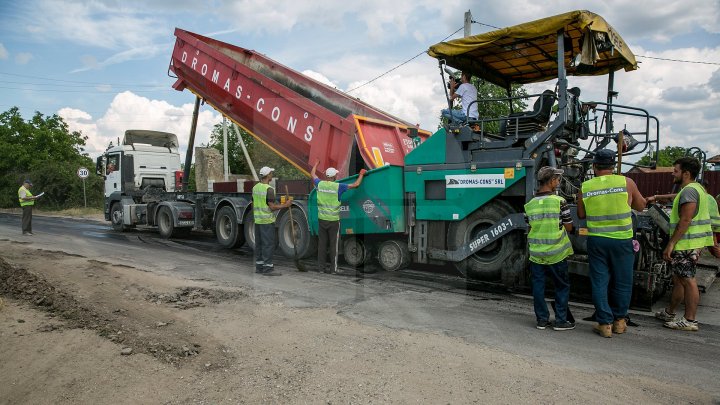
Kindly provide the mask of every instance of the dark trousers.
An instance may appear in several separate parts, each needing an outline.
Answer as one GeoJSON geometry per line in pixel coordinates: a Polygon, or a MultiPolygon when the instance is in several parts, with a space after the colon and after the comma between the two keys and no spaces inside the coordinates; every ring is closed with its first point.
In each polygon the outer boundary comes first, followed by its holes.
{"type": "Polygon", "coordinates": [[[319,220],[318,235],[318,270],[321,271],[333,272],[337,271],[339,232],[339,221],[331,221],[319,220]],[[329,253],[330,265],[329,270],[326,266],[326,261],[328,257],[328,253],[329,253]],[[330,246],[329,252],[328,251],[327,249],[328,241],[330,246]]]}
{"type": "Polygon", "coordinates": [[[272,271],[274,266],[272,260],[275,247],[275,235],[276,233],[274,224],[254,224],[255,243],[255,247],[254,251],[255,257],[256,271],[261,272],[265,272],[272,271]]]}
{"type": "Polygon", "coordinates": [[[24,233],[29,232],[27,233],[32,233],[32,214],[33,206],[28,205],[22,207],[22,232],[24,233]]]}
{"type": "Polygon", "coordinates": [[[604,324],[609,324],[618,319],[626,317],[631,299],[633,279],[634,253],[632,239],[616,239],[594,236],[589,236],[587,245],[590,275],[592,290],[592,299],[596,311],[595,315],[597,323],[604,324]]]}
{"type": "Polygon", "coordinates": [[[530,262],[532,277],[532,287],[534,302],[534,308],[537,321],[549,321],[549,313],[545,299],[545,294],[546,276],[551,276],[555,291],[555,321],[558,325],[567,321],[568,306],[570,286],[568,267],[567,259],[551,265],[546,265],[530,262]]]}

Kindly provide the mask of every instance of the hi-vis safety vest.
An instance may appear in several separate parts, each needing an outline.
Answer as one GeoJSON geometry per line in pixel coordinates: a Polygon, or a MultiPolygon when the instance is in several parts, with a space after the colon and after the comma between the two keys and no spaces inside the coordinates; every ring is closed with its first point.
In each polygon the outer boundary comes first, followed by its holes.
{"type": "MultiPolygon", "coordinates": [[[[705,191],[700,184],[694,182],[685,186],[694,188],[698,193],[700,197],[698,203],[697,213],[692,219],[689,227],[687,231],[677,243],[673,249],[677,251],[701,248],[714,245],[712,234],[711,221],[708,209],[708,199],[705,191]]],[[[674,200],[670,217],[670,225],[671,231],[673,233],[680,219],[679,212],[679,201],[682,190],[676,196],[674,200]]]]}
{"type": "Polygon", "coordinates": [[[720,232],[720,214],[717,203],[716,199],[709,194],[707,194],[708,204],[708,212],[710,216],[712,229],[713,232],[720,232]]]}
{"type": "Polygon", "coordinates": [[[23,201],[20,196],[21,195],[21,191],[24,190],[25,192],[25,197],[33,197],[32,193],[23,186],[21,186],[18,190],[18,196],[19,202],[21,207],[28,206],[33,206],[35,202],[36,201],[32,200],[23,201]]]}
{"type": "Polygon", "coordinates": [[[529,260],[535,263],[548,265],[558,263],[574,253],[568,236],[564,227],[560,225],[560,210],[562,198],[555,195],[548,195],[534,198],[525,205],[525,210],[531,228],[528,237],[529,250],[530,256],[529,260]]]}
{"type": "Polygon", "coordinates": [[[270,185],[262,183],[258,183],[252,188],[253,202],[253,210],[254,220],[256,224],[271,224],[275,222],[275,217],[272,212],[267,203],[267,193],[268,189],[272,188],[270,185]]]}
{"type": "Polygon", "coordinates": [[[327,181],[319,181],[317,188],[317,194],[318,216],[319,219],[327,221],[339,221],[340,217],[339,215],[341,203],[338,198],[339,183],[327,181]]]}
{"type": "Polygon", "coordinates": [[[629,239],[633,237],[631,208],[628,203],[627,182],[625,176],[615,175],[605,175],[596,177],[582,183],[582,197],[585,208],[588,232],[588,236],[597,236],[615,239],[629,239]]]}

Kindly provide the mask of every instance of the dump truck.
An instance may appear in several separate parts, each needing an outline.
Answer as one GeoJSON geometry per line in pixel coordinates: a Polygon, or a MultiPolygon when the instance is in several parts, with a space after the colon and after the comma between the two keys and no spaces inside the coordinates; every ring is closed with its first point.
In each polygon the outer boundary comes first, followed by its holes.
{"type": "MultiPolygon", "coordinates": [[[[486,117],[457,124],[449,121],[432,134],[330,87],[317,82],[258,53],[177,28],[169,73],[177,78],[173,88],[192,92],[197,97],[183,175],[178,174],[177,165],[166,165],[164,169],[187,182],[199,105],[203,100],[306,174],[317,159],[320,168],[337,167],[343,182],[352,183],[361,168],[369,171],[361,186],[344,194],[341,210],[341,252],[347,264],[368,272],[378,267],[392,272],[416,263],[450,267],[469,279],[497,282],[511,288],[528,286],[526,224],[522,207],[536,192],[536,172],[545,164],[565,169],[559,193],[572,204],[582,182],[591,176],[591,158],[600,148],[618,148],[618,159],[659,150],[659,121],[644,109],[615,103],[614,75],[617,70],[637,70],[635,56],[614,28],[597,14],[580,10],[431,46],[427,53],[437,60],[444,89],[447,71],[460,70],[509,90],[507,99],[477,100],[481,103],[508,103],[511,112],[508,116],[486,117]],[[568,88],[568,76],[607,76],[607,98],[601,101],[581,101],[579,88],[568,88]],[[511,85],[549,82],[547,91],[529,96],[535,100],[532,111],[512,111],[511,85]],[[615,121],[622,121],[623,130],[617,131],[615,121]]],[[[166,238],[193,228],[214,229],[221,246],[253,245],[252,201],[248,193],[188,193],[185,185],[142,179],[136,146],[124,142],[120,149],[98,159],[98,171],[103,171],[113,153],[118,153],[121,164],[134,155],[120,175],[120,189],[106,195],[105,216],[118,229],[141,224],[157,226],[166,238]]],[[[635,267],[634,300],[646,307],[667,289],[670,275],[660,253],[667,238],[667,215],[660,209],[634,213],[635,234],[640,246],[635,267]]],[[[289,257],[306,258],[315,255],[317,227],[316,190],[294,196],[293,207],[276,213],[280,250],[289,257]]],[[[577,220],[581,232],[571,237],[576,254],[570,258],[572,273],[588,275],[584,221],[577,220]]]]}
{"type": "MultiPolygon", "coordinates": [[[[284,66],[260,53],[217,41],[178,28],[169,73],[177,79],[173,86],[177,91],[188,89],[197,95],[184,170],[177,135],[158,131],[127,130],[117,145],[111,145],[96,162],[96,173],[105,177],[104,218],[111,222],[114,229],[124,231],[139,225],[157,227],[162,237],[187,237],[192,229],[212,229],[222,246],[230,248],[254,244],[251,186],[255,184],[249,181],[242,190],[227,192],[189,192],[188,184],[199,106],[203,100],[308,175],[311,166],[306,162],[318,160],[320,170],[335,166],[342,177],[355,176],[360,170],[393,165],[402,165],[405,155],[431,133],[284,66]]],[[[297,223],[298,254],[304,258],[314,253],[314,240],[309,236],[308,189],[295,187],[292,193],[294,218],[297,223]]],[[[278,212],[280,250],[287,254],[296,252],[286,210],[278,212]]],[[[278,193],[285,191],[281,181],[278,193]]]]}

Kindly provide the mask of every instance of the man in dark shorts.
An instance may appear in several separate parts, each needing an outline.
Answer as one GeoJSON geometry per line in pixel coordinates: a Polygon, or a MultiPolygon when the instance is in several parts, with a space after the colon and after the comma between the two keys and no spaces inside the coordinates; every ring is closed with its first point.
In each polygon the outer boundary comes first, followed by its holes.
{"type": "MultiPolygon", "coordinates": [[[[679,185],[682,189],[674,197],[670,219],[670,223],[672,235],[663,253],[664,259],[668,262],[673,274],[673,289],[671,299],[668,307],[656,313],[656,318],[666,321],[664,326],[675,330],[692,331],[699,331],[696,315],[700,297],[695,276],[699,251],[705,247],[712,247],[714,243],[708,206],[708,200],[705,189],[695,180],[700,170],[700,164],[698,160],[692,157],[683,157],[675,161],[673,173],[674,183],[679,185]],[[685,304],[685,315],[679,319],[675,319],[675,309],[683,300],[685,304]]],[[[649,202],[661,200],[669,200],[673,195],[662,195],[649,198],[649,202]]]]}

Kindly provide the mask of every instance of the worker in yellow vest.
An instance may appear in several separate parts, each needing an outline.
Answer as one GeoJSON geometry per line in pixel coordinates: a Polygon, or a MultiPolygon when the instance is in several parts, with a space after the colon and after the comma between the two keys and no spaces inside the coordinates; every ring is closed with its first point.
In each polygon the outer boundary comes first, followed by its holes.
{"type": "MultiPolygon", "coordinates": [[[[674,197],[670,219],[671,237],[663,253],[663,258],[668,262],[672,271],[673,283],[673,289],[671,299],[668,306],[654,315],[665,322],[664,326],[675,330],[698,331],[699,327],[696,317],[700,297],[695,277],[697,260],[701,249],[714,246],[714,240],[712,232],[712,223],[708,207],[709,203],[705,189],[695,181],[701,169],[699,161],[693,157],[684,157],[676,160],[673,164],[673,182],[682,188],[674,197]],[[675,309],[683,300],[685,304],[684,316],[679,319],[675,319],[675,309]]],[[[650,202],[668,200],[668,195],[651,197],[650,202]]]]}
{"type": "Polygon", "coordinates": [[[274,253],[276,233],[275,222],[276,217],[273,211],[277,211],[281,209],[290,207],[293,201],[289,199],[284,204],[276,204],[274,188],[270,184],[273,178],[274,169],[266,166],[261,168],[259,172],[260,178],[260,182],[255,185],[252,190],[254,227],[255,245],[254,250],[256,273],[269,276],[281,275],[281,273],[274,271],[274,266],[272,258],[274,253]]]}
{"type": "Polygon", "coordinates": [[[568,320],[568,306],[570,286],[567,257],[573,254],[572,246],[567,233],[572,232],[573,226],[569,207],[566,201],[555,193],[564,170],[546,166],[538,170],[537,177],[539,187],[534,198],[525,205],[525,211],[530,228],[528,239],[534,308],[536,319],[536,328],[541,330],[551,325],[549,321],[549,313],[545,299],[545,292],[546,276],[552,277],[555,294],[555,321],[552,329],[561,331],[575,329],[575,323],[568,320]]]}
{"type": "Polygon", "coordinates": [[[582,183],[578,199],[577,213],[579,218],[586,218],[588,232],[587,247],[593,303],[595,307],[595,318],[598,323],[592,329],[602,337],[611,338],[613,333],[620,334],[625,333],[627,324],[627,314],[632,293],[634,257],[632,215],[632,209],[640,211],[645,208],[646,202],[632,179],[613,174],[616,164],[614,150],[603,149],[596,152],[593,159],[593,170],[595,177],[582,183]]]}
{"type": "Polygon", "coordinates": [[[23,182],[23,185],[18,190],[18,195],[19,203],[22,209],[22,234],[28,236],[33,236],[32,229],[32,213],[35,202],[39,196],[35,196],[29,191],[32,186],[32,182],[28,179],[23,182]]]}
{"type": "Polygon", "coordinates": [[[325,175],[328,180],[320,180],[316,174],[317,167],[320,162],[318,158],[312,168],[311,173],[314,184],[317,189],[318,223],[318,271],[337,274],[341,273],[337,266],[339,241],[340,201],[341,196],[349,189],[353,189],[359,187],[363,180],[366,170],[361,169],[355,182],[351,184],[346,184],[335,182],[339,171],[332,167],[326,168],[325,175]],[[328,251],[328,241],[330,246],[329,252],[330,268],[327,267],[328,251]]]}

